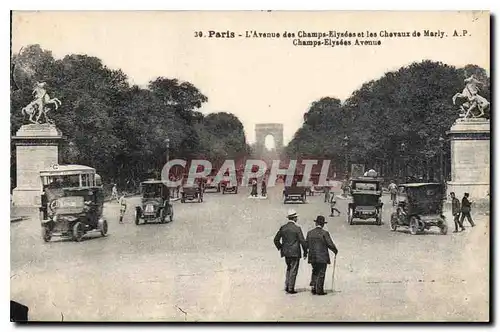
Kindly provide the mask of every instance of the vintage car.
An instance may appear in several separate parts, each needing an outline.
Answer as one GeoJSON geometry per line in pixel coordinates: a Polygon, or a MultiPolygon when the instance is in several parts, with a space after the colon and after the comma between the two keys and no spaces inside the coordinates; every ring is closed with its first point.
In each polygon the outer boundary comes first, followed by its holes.
{"type": "Polygon", "coordinates": [[[285,204],[291,201],[295,202],[296,201],[301,201],[302,203],[306,203],[307,197],[307,193],[310,188],[303,186],[299,186],[302,179],[302,175],[295,175],[290,186],[287,185],[285,177],[285,187],[283,191],[284,200],[284,204],[285,204]]]}
{"type": "Polygon", "coordinates": [[[403,226],[409,228],[411,234],[415,235],[431,228],[429,227],[438,227],[443,235],[447,234],[448,227],[445,216],[443,214],[443,203],[445,199],[445,189],[443,184],[439,183],[409,183],[398,186],[397,203],[397,210],[391,214],[391,220],[390,224],[391,230],[396,231],[399,226],[403,226]]]}
{"type": "Polygon", "coordinates": [[[231,182],[226,180],[224,182],[224,179],[221,183],[222,191],[223,194],[228,193],[228,192],[231,193],[237,194],[238,192],[238,184],[231,184],[231,182]]]}
{"type": "Polygon", "coordinates": [[[191,184],[187,183],[184,183],[181,189],[181,203],[185,203],[187,201],[196,201],[199,203],[203,202],[203,185],[199,183],[195,183],[191,184]]]}
{"type": "Polygon", "coordinates": [[[171,222],[173,221],[174,212],[173,207],[170,201],[170,189],[162,181],[151,179],[140,183],[141,193],[141,204],[135,208],[135,224],[138,225],[143,221],[144,223],[155,222],[165,223],[167,219],[171,222]]]}
{"type": "Polygon", "coordinates": [[[320,174],[318,173],[313,173],[312,175],[311,173],[311,178],[310,180],[313,184],[311,188],[309,190],[310,195],[314,195],[314,193],[325,193],[326,183],[320,183],[320,174]]]}
{"type": "Polygon", "coordinates": [[[382,192],[382,179],[367,177],[358,177],[350,180],[351,187],[350,188],[351,200],[348,204],[348,222],[351,226],[354,222],[354,219],[360,219],[365,220],[374,218],[377,225],[382,225],[382,209],[383,203],[381,202],[382,192]]]}
{"type": "Polygon", "coordinates": [[[215,180],[216,176],[214,175],[208,175],[204,180],[203,187],[203,191],[205,192],[208,190],[215,190],[216,192],[220,192],[221,190],[221,183],[216,183],[215,180]]]}
{"type": "Polygon", "coordinates": [[[96,173],[94,168],[80,165],[54,165],[52,169],[40,171],[43,192],[41,196],[41,203],[39,216],[42,228],[42,237],[45,242],[49,242],[54,236],[68,237],[78,242],[82,240],[85,234],[91,231],[99,231],[102,236],[106,236],[108,231],[108,223],[103,217],[104,192],[100,178],[96,173]]]}

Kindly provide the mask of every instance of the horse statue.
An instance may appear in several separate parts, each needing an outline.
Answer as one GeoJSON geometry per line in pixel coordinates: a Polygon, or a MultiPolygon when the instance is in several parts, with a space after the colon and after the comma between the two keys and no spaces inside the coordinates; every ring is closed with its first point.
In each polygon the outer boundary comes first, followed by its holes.
{"type": "Polygon", "coordinates": [[[46,91],[46,82],[39,83],[37,81],[32,92],[34,96],[34,100],[25,107],[21,111],[24,116],[29,115],[29,121],[33,123],[37,124],[41,123],[40,120],[43,115],[47,123],[53,124],[54,122],[49,118],[47,114],[51,109],[46,105],[53,104],[56,110],[62,104],[60,100],[56,98],[51,98],[46,91]],[[36,119],[33,119],[35,115],[36,115],[36,119]]]}
{"type": "Polygon", "coordinates": [[[482,83],[476,79],[473,75],[465,79],[464,81],[466,85],[462,92],[463,93],[458,93],[453,96],[452,99],[454,106],[456,103],[456,98],[465,98],[468,100],[459,107],[462,112],[461,116],[465,118],[472,117],[476,118],[480,117],[484,115],[485,110],[487,110],[490,104],[486,99],[478,94],[479,90],[478,85],[482,83]],[[474,115],[471,111],[476,109],[480,112],[478,115],[474,115]]]}

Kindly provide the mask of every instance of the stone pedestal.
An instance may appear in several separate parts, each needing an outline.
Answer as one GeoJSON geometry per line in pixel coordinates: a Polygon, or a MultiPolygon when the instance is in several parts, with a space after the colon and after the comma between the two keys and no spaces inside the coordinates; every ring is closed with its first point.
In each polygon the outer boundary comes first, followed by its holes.
{"type": "Polygon", "coordinates": [[[13,191],[12,202],[15,206],[39,206],[42,187],[39,171],[45,169],[49,169],[53,164],[58,164],[59,146],[63,138],[61,131],[53,125],[45,124],[31,124],[24,125],[17,131],[16,136],[12,137],[12,140],[16,146],[17,186],[13,191]]]}
{"type": "Polygon", "coordinates": [[[448,133],[451,144],[451,180],[448,184],[447,189],[448,193],[455,192],[457,198],[462,199],[464,192],[469,192],[471,200],[476,201],[484,199],[489,199],[488,195],[490,187],[490,122],[485,119],[458,119],[448,133]]]}

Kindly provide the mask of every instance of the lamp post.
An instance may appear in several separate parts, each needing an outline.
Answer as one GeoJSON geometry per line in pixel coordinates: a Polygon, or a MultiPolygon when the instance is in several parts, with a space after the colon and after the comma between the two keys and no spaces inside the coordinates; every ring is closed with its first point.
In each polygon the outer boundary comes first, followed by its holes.
{"type": "Polygon", "coordinates": [[[400,145],[400,160],[401,158],[400,164],[400,168],[402,165],[402,174],[401,174],[403,178],[403,182],[406,182],[406,166],[404,160],[405,162],[403,155],[406,149],[406,145],[403,141],[400,145]]]}
{"type": "Polygon", "coordinates": [[[345,153],[345,173],[347,177],[348,171],[348,153],[349,137],[346,135],[343,140],[343,145],[345,153]]]}
{"type": "Polygon", "coordinates": [[[168,163],[169,159],[169,152],[170,144],[170,140],[168,137],[165,139],[166,147],[166,160],[168,163]]]}
{"type": "Polygon", "coordinates": [[[444,166],[443,159],[443,151],[445,139],[441,136],[439,137],[440,155],[440,178],[443,183],[446,181],[445,178],[444,166]]]}

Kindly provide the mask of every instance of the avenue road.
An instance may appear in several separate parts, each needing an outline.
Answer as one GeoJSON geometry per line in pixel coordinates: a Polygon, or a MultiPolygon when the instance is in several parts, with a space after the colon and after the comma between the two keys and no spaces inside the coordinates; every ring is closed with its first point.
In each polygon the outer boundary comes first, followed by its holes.
{"type": "Polygon", "coordinates": [[[347,201],[338,199],[338,207],[344,215],[328,219],[327,227],[340,251],[337,260],[334,292],[331,291],[332,266],[328,267],[325,285],[328,296],[313,296],[309,291],[310,266],[301,259],[296,288],[299,292],[293,295],[284,293],[284,263],[273,243],[274,234],[286,220],[287,209],[295,208],[304,234],[314,226],[313,220],[318,214],[329,215],[329,205],[323,202],[323,196],[308,197],[308,204],[283,204],[281,196],[282,187],[269,188],[269,199],[249,199],[250,188],[240,188],[239,194],[206,193],[204,203],[174,203],[175,217],[173,223],[134,225],[133,208],[139,201],[138,197],[128,199],[128,209],[124,224],[118,224],[119,205],[115,203],[105,203],[105,216],[109,224],[109,235],[104,238],[97,234],[90,234],[80,243],[58,239],[44,244],[40,232],[40,224],[35,217],[11,225],[11,298],[30,307],[30,320],[81,321],[378,321],[416,321],[420,320],[449,321],[487,320],[489,307],[488,288],[489,234],[488,217],[476,215],[477,228],[467,227],[464,233],[453,234],[452,220],[448,212],[449,235],[439,235],[439,229],[433,228],[425,234],[413,236],[403,229],[393,232],[389,228],[390,205],[386,196],[382,227],[367,222],[349,226],[346,220],[347,201]]]}

